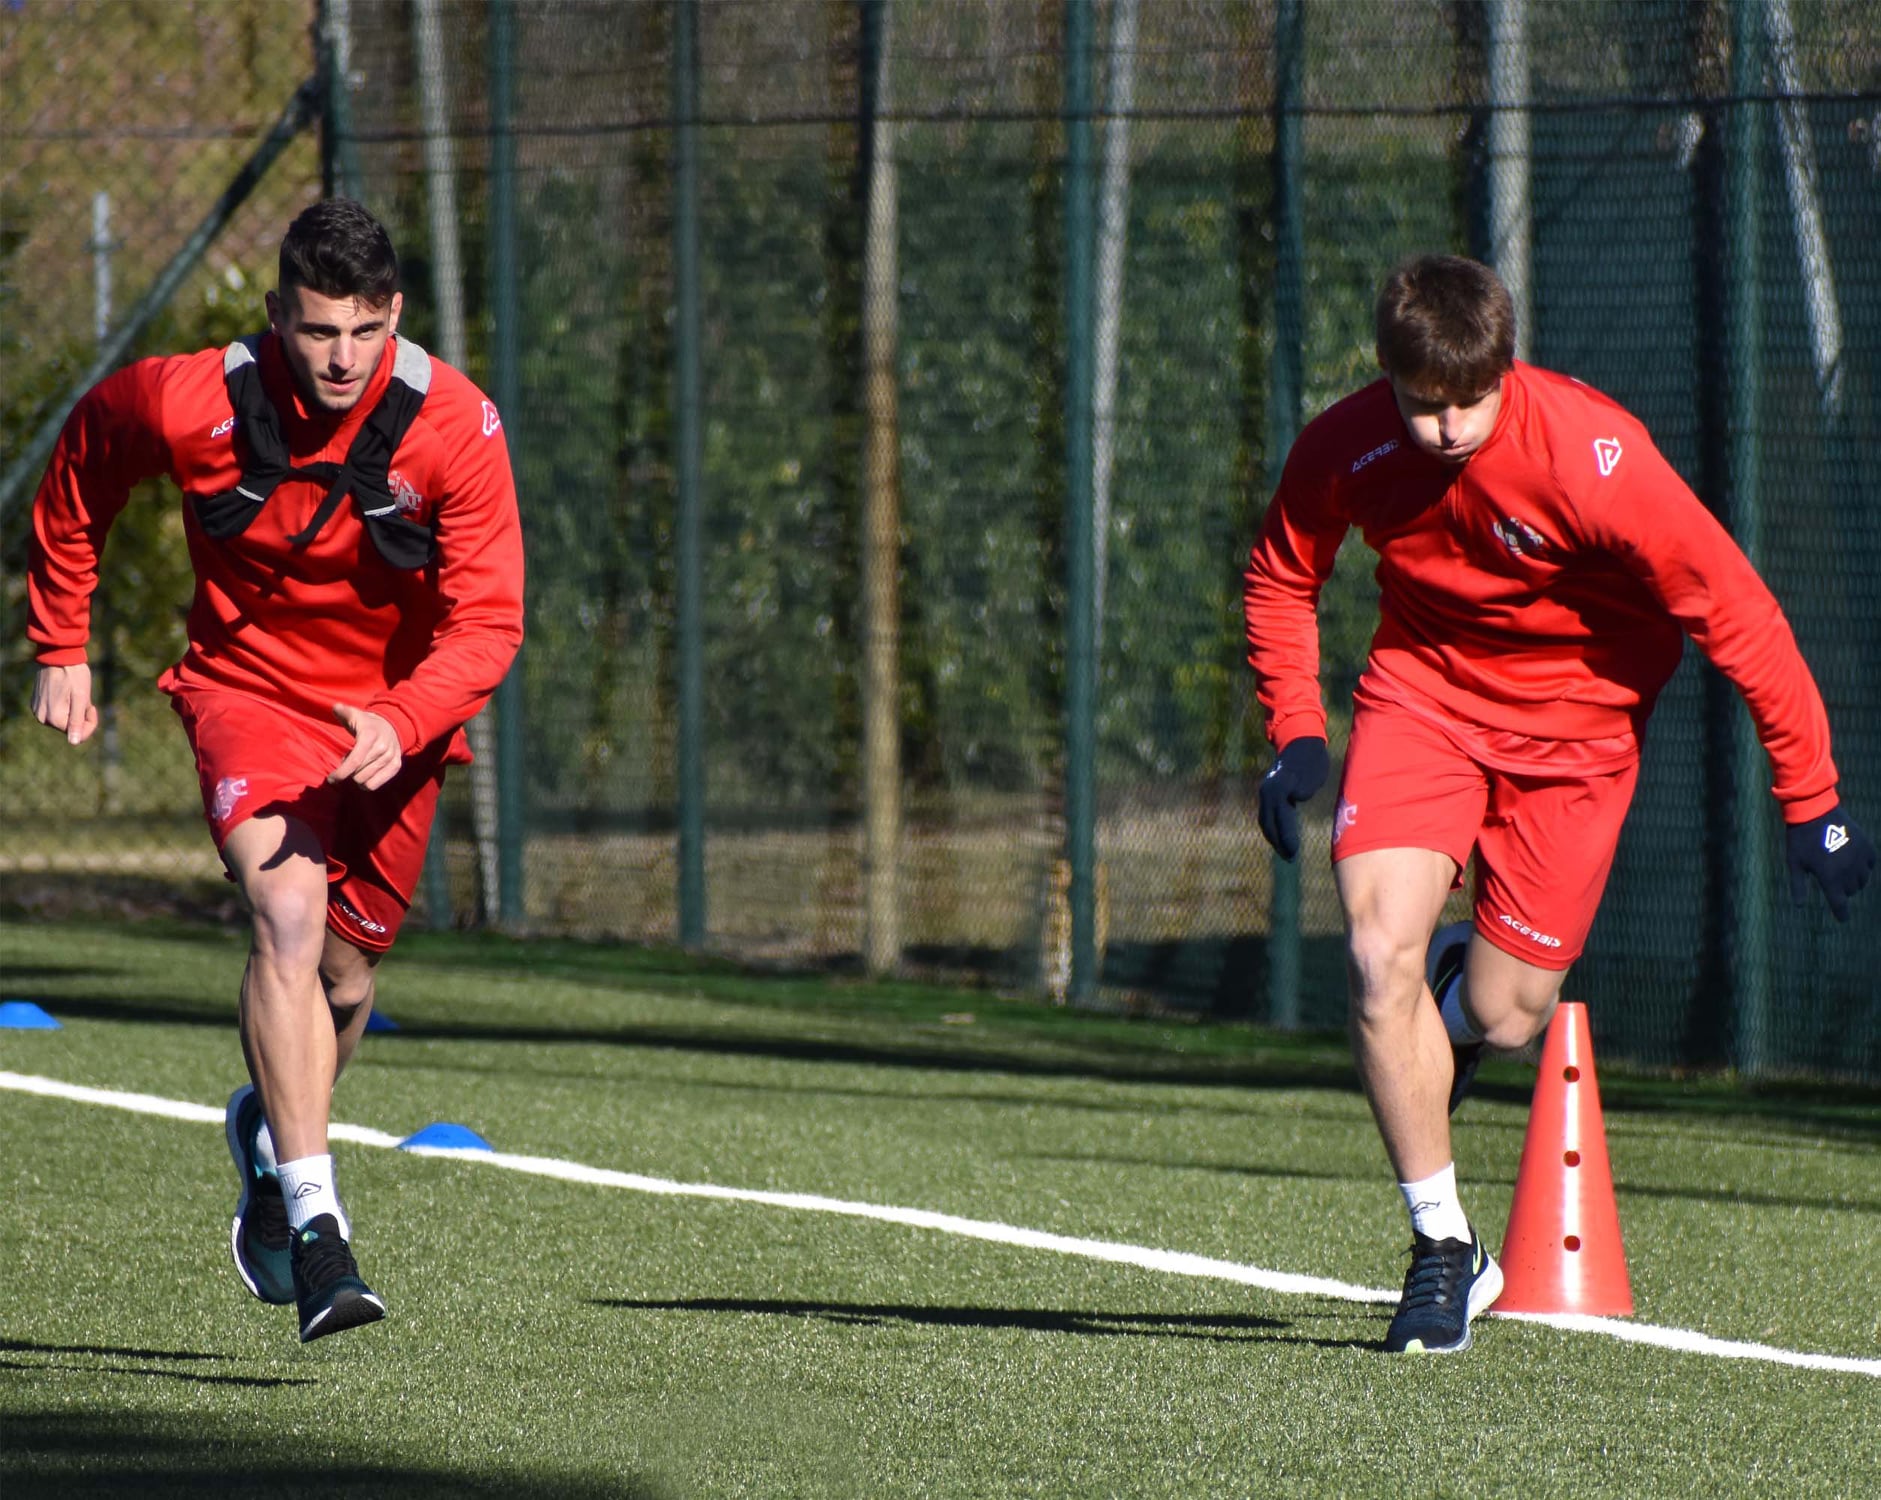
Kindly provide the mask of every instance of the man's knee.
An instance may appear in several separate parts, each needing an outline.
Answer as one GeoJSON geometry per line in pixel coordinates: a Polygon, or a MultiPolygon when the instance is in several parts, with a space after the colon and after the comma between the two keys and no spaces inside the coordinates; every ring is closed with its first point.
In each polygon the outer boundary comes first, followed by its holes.
{"type": "Polygon", "coordinates": [[[1424,946],[1408,935],[1376,923],[1356,923],[1347,934],[1347,959],[1354,1021],[1373,1021],[1421,1003],[1424,946]]]}
{"type": "Polygon", "coordinates": [[[325,940],[326,894],[323,881],[317,887],[303,881],[260,882],[249,892],[253,913],[253,941],[256,954],[268,962],[301,969],[311,968],[320,962],[325,940]]]}

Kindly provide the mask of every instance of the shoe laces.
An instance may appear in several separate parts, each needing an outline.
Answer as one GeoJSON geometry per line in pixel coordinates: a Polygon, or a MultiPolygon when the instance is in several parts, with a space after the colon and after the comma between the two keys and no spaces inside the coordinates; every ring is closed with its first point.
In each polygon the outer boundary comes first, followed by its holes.
{"type": "Polygon", "coordinates": [[[286,1249],[293,1238],[287,1215],[284,1196],[276,1180],[262,1175],[258,1180],[257,1189],[250,1194],[245,1224],[246,1232],[263,1248],[276,1251],[286,1249]]]}
{"type": "Polygon", "coordinates": [[[1454,1299],[1468,1272],[1471,1243],[1452,1239],[1433,1241],[1420,1238],[1412,1246],[1412,1263],[1407,1275],[1400,1307],[1406,1309],[1440,1304],[1454,1299]]]}
{"type": "Polygon", "coordinates": [[[323,1287],[343,1278],[358,1276],[357,1265],[348,1243],[337,1231],[310,1230],[305,1228],[295,1238],[297,1267],[303,1282],[311,1288],[323,1287]]]}

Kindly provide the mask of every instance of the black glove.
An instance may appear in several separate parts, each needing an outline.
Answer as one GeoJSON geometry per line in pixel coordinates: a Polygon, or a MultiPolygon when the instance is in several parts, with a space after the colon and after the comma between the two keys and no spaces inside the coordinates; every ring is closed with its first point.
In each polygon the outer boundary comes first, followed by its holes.
{"type": "Polygon", "coordinates": [[[1873,841],[1838,805],[1825,816],[1787,827],[1787,856],[1793,902],[1800,907],[1808,894],[1806,876],[1813,876],[1821,888],[1837,921],[1848,921],[1850,897],[1867,885],[1878,859],[1873,841]]]}
{"type": "Polygon", "coordinates": [[[1295,808],[1319,792],[1329,773],[1327,742],[1321,737],[1302,736],[1284,745],[1259,786],[1259,823],[1263,835],[1284,860],[1293,861],[1299,849],[1299,816],[1295,808]]]}

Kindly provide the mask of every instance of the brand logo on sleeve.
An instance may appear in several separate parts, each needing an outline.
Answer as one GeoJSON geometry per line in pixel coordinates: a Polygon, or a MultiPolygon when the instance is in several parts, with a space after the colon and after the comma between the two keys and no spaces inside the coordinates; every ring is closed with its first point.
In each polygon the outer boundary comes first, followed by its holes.
{"type": "Polygon", "coordinates": [[[487,439],[501,428],[501,419],[495,407],[489,400],[485,399],[482,403],[482,436],[487,439]]]}
{"type": "Polygon", "coordinates": [[[230,433],[237,426],[237,419],[232,415],[215,426],[209,435],[211,439],[218,438],[230,433]]]}
{"type": "Polygon", "coordinates": [[[1617,438],[1599,438],[1594,440],[1593,445],[1599,472],[1602,477],[1610,476],[1616,467],[1623,453],[1622,445],[1617,438]]]}
{"type": "Polygon", "coordinates": [[[1388,455],[1400,448],[1400,440],[1392,439],[1374,448],[1357,459],[1351,466],[1350,473],[1356,474],[1375,461],[1388,455]]]}

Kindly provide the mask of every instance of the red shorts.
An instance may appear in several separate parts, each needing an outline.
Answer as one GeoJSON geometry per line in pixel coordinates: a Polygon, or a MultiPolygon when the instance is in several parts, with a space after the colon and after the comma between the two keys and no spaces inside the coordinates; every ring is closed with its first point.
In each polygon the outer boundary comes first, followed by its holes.
{"type": "Polygon", "coordinates": [[[256,815],[288,816],[306,825],[317,837],[328,866],[328,928],[361,949],[382,953],[390,948],[408,910],[423,869],[435,807],[442,784],[447,741],[406,758],[396,777],[371,792],[353,782],[329,786],[324,778],[349,753],[354,737],[337,719],[330,725],[244,692],[193,689],[171,697],[193,748],[207,820],[218,850],[234,828],[256,815]]]}
{"type": "Polygon", "coordinates": [[[1447,727],[1430,714],[1370,698],[1360,692],[1332,831],[1332,859],[1388,848],[1428,848],[1451,856],[1461,873],[1474,849],[1478,870],[1473,914],[1477,932],[1495,946],[1534,966],[1564,971],[1580,956],[1601,898],[1637,778],[1636,758],[1610,769],[1553,776],[1532,769],[1510,770],[1487,764],[1469,726],[1447,727]]]}

